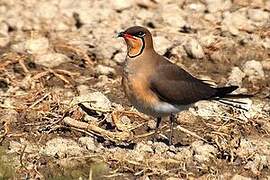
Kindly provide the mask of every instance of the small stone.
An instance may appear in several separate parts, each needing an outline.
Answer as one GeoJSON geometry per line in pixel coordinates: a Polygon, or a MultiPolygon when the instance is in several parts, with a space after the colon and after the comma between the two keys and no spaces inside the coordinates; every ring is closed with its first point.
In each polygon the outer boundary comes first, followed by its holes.
{"type": "Polygon", "coordinates": [[[121,119],[120,119],[123,124],[125,125],[129,125],[131,122],[131,120],[126,116],[121,116],[121,119]]]}
{"type": "Polygon", "coordinates": [[[91,151],[95,151],[96,149],[95,142],[94,144],[94,139],[91,137],[80,137],[78,141],[81,145],[86,147],[87,150],[91,151]]]}
{"type": "Polygon", "coordinates": [[[236,12],[232,13],[228,12],[224,12],[224,18],[222,22],[222,30],[224,31],[228,31],[234,35],[239,35],[240,33],[239,29],[240,30],[245,30],[249,32],[252,32],[254,29],[254,27],[250,21],[243,12],[236,12]]]}
{"type": "Polygon", "coordinates": [[[1,34],[0,37],[0,47],[4,47],[8,45],[10,41],[10,37],[8,36],[1,37],[1,34]]]}
{"type": "Polygon", "coordinates": [[[269,19],[269,13],[265,11],[264,11],[261,9],[248,9],[247,14],[249,19],[250,18],[252,20],[257,22],[266,21],[269,19]]]}
{"type": "Polygon", "coordinates": [[[177,6],[174,5],[176,4],[164,4],[166,5],[162,6],[161,12],[161,16],[164,23],[172,27],[176,28],[180,28],[188,25],[185,19],[184,18],[184,12],[177,6]]]}
{"type": "Polygon", "coordinates": [[[198,12],[204,12],[206,9],[205,5],[201,3],[192,3],[188,5],[188,8],[193,11],[198,12]]]}
{"type": "Polygon", "coordinates": [[[88,95],[86,94],[91,93],[90,87],[86,85],[82,85],[84,84],[77,86],[77,89],[79,93],[79,95],[88,95]]]}
{"type": "Polygon", "coordinates": [[[55,157],[56,156],[63,158],[67,156],[82,156],[85,150],[81,147],[74,141],[70,139],[66,139],[58,137],[50,140],[46,143],[46,147],[42,150],[41,149],[41,153],[46,155],[55,157]]]}
{"type": "Polygon", "coordinates": [[[237,175],[235,175],[230,179],[233,180],[252,180],[252,178],[246,177],[245,177],[241,175],[235,174],[237,175]]]}
{"type": "Polygon", "coordinates": [[[151,146],[146,144],[142,142],[140,142],[136,145],[135,150],[138,152],[144,152],[153,153],[154,152],[151,146]]]}
{"type": "Polygon", "coordinates": [[[126,55],[127,53],[123,51],[120,52],[114,55],[113,59],[117,64],[121,64],[125,61],[126,55]]]}
{"type": "Polygon", "coordinates": [[[222,11],[226,10],[230,8],[232,4],[230,0],[206,0],[205,3],[206,1],[207,8],[210,13],[213,13],[219,11],[223,10],[222,11]]]}
{"type": "Polygon", "coordinates": [[[73,105],[77,105],[77,104],[81,103],[86,107],[90,109],[92,109],[92,107],[99,109],[109,110],[111,107],[111,103],[109,99],[103,94],[100,92],[92,92],[94,93],[83,94],[73,99],[71,106],[73,105]]]}
{"type": "Polygon", "coordinates": [[[263,67],[263,69],[268,70],[270,70],[270,59],[266,59],[268,60],[265,60],[261,62],[263,67]]]}
{"type": "Polygon", "coordinates": [[[126,9],[131,8],[134,3],[134,1],[132,0],[111,0],[111,2],[113,9],[117,11],[121,11],[126,9]]]}
{"type": "Polygon", "coordinates": [[[264,38],[262,44],[264,48],[269,49],[270,49],[270,38],[264,38]]]}
{"type": "Polygon", "coordinates": [[[242,81],[245,76],[245,73],[242,71],[241,71],[239,67],[233,67],[231,72],[228,78],[228,85],[235,85],[241,87],[242,85],[242,81]]]}
{"type": "Polygon", "coordinates": [[[58,7],[55,5],[53,3],[44,1],[45,2],[41,2],[36,4],[36,8],[33,9],[35,10],[34,13],[35,13],[37,17],[47,19],[51,19],[55,17],[59,11],[58,7]]]}
{"type": "Polygon", "coordinates": [[[19,115],[19,114],[16,110],[10,109],[9,110],[1,111],[0,119],[0,123],[1,125],[5,123],[11,124],[12,123],[17,122],[19,115]]]}
{"type": "Polygon", "coordinates": [[[156,127],[156,121],[154,120],[149,120],[147,124],[150,129],[155,129],[156,127]]]}
{"type": "Polygon", "coordinates": [[[179,152],[177,152],[174,158],[180,161],[185,162],[191,162],[193,159],[193,154],[192,150],[189,149],[191,148],[181,148],[179,152]]]}
{"type": "Polygon", "coordinates": [[[64,63],[70,62],[72,60],[70,59],[66,56],[66,55],[58,53],[47,53],[45,54],[39,54],[34,58],[34,62],[37,64],[47,67],[51,68],[56,67],[64,63]]]}
{"type": "Polygon", "coordinates": [[[193,39],[188,40],[186,44],[185,43],[184,48],[189,56],[196,59],[200,59],[204,57],[205,55],[203,49],[197,40],[196,40],[192,38],[193,39]]]}
{"type": "Polygon", "coordinates": [[[169,58],[175,62],[176,61],[181,62],[182,60],[182,56],[188,55],[187,54],[183,46],[179,45],[174,47],[173,47],[170,52],[170,53],[172,57],[169,58]]]}
{"type": "Polygon", "coordinates": [[[264,73],[262,64],[260,62],[255,60],[250,60],[252,61],[247,61],[243,66],[243,72],[245,73],[249,80],[250,81],[262,79],[264,78],[264,73]]]}
{"type": "Polygon", "coordinates": [[[243,159],[245,159],[255,153],[256,149],[256,147],[253,143],[252,145],[252,142],[247,139],[240,139],[240,145],[236,150],[235,152],[237,156],[238,156],[243,159]]]}
{"type": "Polygon", "coordinates": [[[8,35],[8,30],[9,28],[7,23],[1,22],[0,25],[0,37],[3,36],[8,36],[9,34],[8,35]]]}
{"type": "Polygon", "coordinates": [[[157,36],[153,38],[154,44],[155,49],[156,49],[159,54],[164,55],[169,48],[170,48],[171,44],[171,42],[163,36],[157,36]]]}
{"type": "Polygon", "coordinates": [[[110,76],[115,75],[116,71],[115,73],[115,69],[107,66],[102,65],[98,64],[100,65],[97,65],[95,69],[96,69],[96,71],[99,75],[103,75],[110,76]]]}
{"type": "Polygon", "coordinates": [[[33,143],[31,143],[25,139],[24,138],[20,138],[20,142],[16,141],[11,141],[9,145],[9,153],[16,153],[14,152],[18,153],[22,151],[24,147],[26,147],[24,151],[26,153],[37,153],[39,151],[39,147],[33,143]]]}
{"type": "Polygon", "coordinates": [[[24,47],[25,51],[26,51],[31,54],[39,54],[47,52],[47,51],[49,47],[49,40],[47,38],[43,37],[38,37],[36,38],[32,38],[27,40],[25,43],[24,47]]]}
{"type": "Polygon", "coordinates": [[[160,154],[162,154],[166,152],[169,148],[170,147],[165,144],[166,143],[160,142],[154,142],[153,146],[155,151],[155,153],[160,154]]]}
{"type": "Polygon", "coordinates": [[[193,152],[194,150],[195,155],[194,156],[194,160],[201,163],[209,161],[210,159],[216,157],[216,156],[218,152],[218,150],[213,146],[209,144],[206,144],[202,141],[196,141],[191,145],[193,152]]]}
{"type": "Polygon", "coordinates": [[[191,113],[197,116],[199,116],[206,120],[208,120],[212,118],[213,116],[218,117],[223,113],[224,113],[224,110],[220,107],[218,103],[211,102],[207,101],[200,101],[196,103],[195,103],[193,107],[193,108],[188,109],[192,112],[191,113]]]}

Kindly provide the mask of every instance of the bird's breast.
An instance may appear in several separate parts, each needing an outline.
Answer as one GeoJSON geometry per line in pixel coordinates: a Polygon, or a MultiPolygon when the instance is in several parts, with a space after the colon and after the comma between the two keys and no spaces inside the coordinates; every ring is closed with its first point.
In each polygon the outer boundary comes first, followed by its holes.
{"type": "Polygon", "coordinates": [[[147,84],[143,78],[137,78],[129,76],[127,77],[123,77],[122,83],[124,88],[124,91],[128,99],[132,104],[135,108],[144,113],[149,115],[153,115],[155,112],[154,113],[154,108],[158,103],[159,101],[157,96],[148,88],[147,84]]]}

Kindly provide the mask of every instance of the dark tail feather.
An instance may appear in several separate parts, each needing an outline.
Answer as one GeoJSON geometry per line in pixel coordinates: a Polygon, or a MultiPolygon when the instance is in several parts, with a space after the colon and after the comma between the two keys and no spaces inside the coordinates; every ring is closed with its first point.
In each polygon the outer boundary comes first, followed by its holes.
{"type": "Polygon", "coordinates": [[[224,87],[216,88],[217,92],[215,93],[214,97],[221,98],[233,98],[231,99],[238,98],[249,98],[253,97],[253,95],[245,94],[228,94],[230,93],[237,89],[239,87],[237,86],[230,86],[228,87],[224,87]]]}
{"type": "Polygon", "coordinates": [[[238,88],[238,86],[228,86],[230,87],[226,87],[216,88],[217,91],[214,96],[213,100],[217,101],[224,104],[247,111],[249,109],[247,109],[242,105],[247,105],[247,103],[245,102],[238,101],[232,99],[244,98],[248,98],[253,97],[253,95],[243,94],[229,94],[238,88]]]}
{"type": "Polygon", "coordinates": [[[224,97],[238,88],[238,86],[231,86],[227,87],[222,87],[216,88],[217,91],[214,96],[215,97],[223,98],[224,97]]]}

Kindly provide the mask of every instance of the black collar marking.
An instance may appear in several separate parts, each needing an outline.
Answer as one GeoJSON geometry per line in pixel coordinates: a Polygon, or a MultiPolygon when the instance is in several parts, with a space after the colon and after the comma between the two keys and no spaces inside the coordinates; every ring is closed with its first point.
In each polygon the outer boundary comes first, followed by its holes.
{"type": "Polygon", "coordinates": [[[134,56],[129,55],[129,54],[128,52],[128,57],[133,58],[134,58],[140,55],[140,53],[141,55],[145,47],[145,42],[143,37],[140,37],[141,41],[142,39],[143,44],[140,51],[137,55],[132,55],[134,56]]]}

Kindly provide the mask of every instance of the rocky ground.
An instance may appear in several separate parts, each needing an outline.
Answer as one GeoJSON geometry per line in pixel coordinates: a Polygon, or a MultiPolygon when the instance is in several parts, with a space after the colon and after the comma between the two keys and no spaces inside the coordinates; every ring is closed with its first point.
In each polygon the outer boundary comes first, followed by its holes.
{"type": "Polygon", "coordinates": [[[0,179],[167,179],[270,179],[270,173],[270,55],[270,1],[266,0],[113,0],[102,1],[98,0],[21,0],[1,0],[0,5],[0,141],[0,179]],[[214,102],[200,102],[185,112],[179,114],[173,138],[174,146],[168,146],[167,136],[169,131],[168,122],[163,120],[159,135],[154,138],[155,119],[136,112],[127,101],[120,87],[119,69],[125,57],[126,49],[123,40],[114,38],[117,32],[133,25],[141,25],[149,28],[153,34],[156,50],[175,63],[184,67],[196,77],[216,82],[216,85],[240,85],[238,92],[256,94],[253,98],[244,100],[247,111],[230,107],[214,102]]]}

